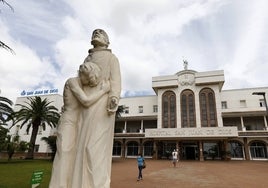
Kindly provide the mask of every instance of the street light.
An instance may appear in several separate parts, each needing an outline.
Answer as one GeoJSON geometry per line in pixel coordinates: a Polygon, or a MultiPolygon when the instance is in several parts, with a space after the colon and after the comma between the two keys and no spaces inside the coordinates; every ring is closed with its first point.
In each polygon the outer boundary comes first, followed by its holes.
{"type": "Polygon", "coordinates": [[[266,108],[266,115],[268,115],[268,108],[266,99],[265,94],[265,92],[253,92],[252,95],[262,95],[264,99],[264,103],[266,108]]]}
{"type": "Polygon", "coordinates": [[[262,95],[264,99],[264,103],[266,108],[266,114],[265,119],[266,117],[266,121],[268,124],[268,116],[267,118],[268,114],[268,108],[266,99],[265,94],[265,92],[253,92],[252,95],[262,95]]]}

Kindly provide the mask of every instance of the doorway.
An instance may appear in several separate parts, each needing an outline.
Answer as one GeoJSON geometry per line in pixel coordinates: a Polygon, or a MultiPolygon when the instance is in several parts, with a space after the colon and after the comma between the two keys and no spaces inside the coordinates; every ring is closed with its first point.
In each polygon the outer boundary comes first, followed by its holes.
{"type": "Polygon", "coordinates": [[[186,143],[182,143],[181,159],[186,160],[197,160],[199,156],[198,150],[198,146],[196,142],[186,142],[188,143],[184,142],[186,143]]]}
{"type": "Polygon", "coordinates": [[[185,155],[187,160],[195,160],[195,154],[196,156],[195,151],[195,147],[191,146],[186,146],[185,149],[185,155]]]}

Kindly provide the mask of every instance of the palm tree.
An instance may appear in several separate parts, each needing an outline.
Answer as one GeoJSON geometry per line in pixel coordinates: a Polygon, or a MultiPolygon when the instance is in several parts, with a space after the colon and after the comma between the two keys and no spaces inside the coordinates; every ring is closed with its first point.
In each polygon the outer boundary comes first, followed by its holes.
{"type": "Polygon", "coordinates": [[[14,113],[15,120],[15,124],[19,122],[22,122],[20,128],[22,128],[26,123],[27,127],[26,132],[28,133],[30,129],[32,127],[32,131],[30,140],[29,144],[29,149],[27,154],[26,159],[33,159],[34,155],[34,148],[38,131],[40,125],[41,126],[45,129],[46,124],[50,126],[51,127],[56,127],[57,124],[59,119],[60,115],[57,108],[50,103],[46,97],[43,101],[40,96],[37,96],[33,98],[27,98],[29,102],[25,102],[26,104],[27,105],[20,104],[16,104],[22,108],[18,111],[14,113]]]}
{"type": "Polygon", "coordinates": [[[119,105],[117,110],[115,116],[116,119],[120,118],[122,113],[124,112],[125,108],[125,106],[123,105],[119,105]]]}
{"type": "Polygon", "coordinates": [[[0,152],[3,150],[5,150],[5,142],[7,137],[8,129],[1,126],[0,127],[0,152]]]}
{"type": "Polygon", "coordinates": [[[13,102],[7,98],[0,96],[0,125],[6,125],[6,123],[10,118],[11,120],[11,114],[13,113],[13,109],[12,108],[13,102]]]}
{"type": "MultiPolygon", "coordinates": [[[[4,43],[5,42],[0,41],[0,47],[10,51],[10,52],[14,53],[14,52],[9,46],[4,43]]],[[[4,4],[6,4],[14,13],[14,10],[12,6],[4,0],[0,0],[0,4],[2,2],[4,4]]],[[[1,13],[1,9],[0,11],[1,13]]]]}
{"type": "Polygon", "coordinates": [[[54,160],[57,149],[56,141],[57,137],[56,135],[52,135],[47,137],[42,137],[41,140],[46,142],[49,147],[50,148],[52,152],[51,158],[52,162],[54,160]]]}

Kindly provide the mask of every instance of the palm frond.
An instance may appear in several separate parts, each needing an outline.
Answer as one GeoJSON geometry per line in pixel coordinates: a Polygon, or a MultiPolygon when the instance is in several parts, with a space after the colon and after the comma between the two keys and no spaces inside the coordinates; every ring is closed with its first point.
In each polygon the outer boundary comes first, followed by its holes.
{"type": "Polygon", "coordinates": [[[0,0],[0,3],[1,1],[4,5],[5,3],[14,13],[14,8],[8,3],[4,0],[0,0]]]}
{"type": "MultiPolygon", "coordinates": [[[[0,43],[0,48],[3,48],[9,51],[13,54],[15,54],[15,53],[12,48],[11,48],[3,42],[1,40],[0,43]]],[[[14,13],[14,10],[12,6],[4,0],[0,0],[0,3],[1,1],[4,5],[5,3],[14,13]]],[[[0,11],[1,13],[1,9],[0,11]]]]}
{"type": "Polygon", "coordinates": [[[12,108],[13,102],[9,99],[5,97],[0,96],[0,124],[4,124],[3,125],[7,123],[8,121],[12,120],[13,109],[12,108]]]}
{"type": "Polygon", "coordinates": [[[13,54],[15,54],[15,53],[12,48],[11,48],[3,42],[1,40],[0,43],[0,47],[5,49],[9,51],[13,54]]]}
{"type": "Polygon", "coordinates": [[[124,112],[125,108],[125,106],[123,105],[119,105],[117,111],[116,112],[116,116],[115,114],[116,118],[120,118],[122,113],[124,112]]]}

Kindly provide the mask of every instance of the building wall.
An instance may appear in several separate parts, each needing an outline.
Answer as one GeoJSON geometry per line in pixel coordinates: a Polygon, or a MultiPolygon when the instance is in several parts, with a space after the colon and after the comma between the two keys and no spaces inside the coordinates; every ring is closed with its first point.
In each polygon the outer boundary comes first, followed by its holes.
{"type": "Polygon", "coordinates": [[[126,117],[133,116],[145,116],[156,115],[156,112],[153,112],[153,105],[157,105],[157,96],[143,96],[139,97],[133,97],[121,98],[120,101],[120,105],[124,105],[124,106],[129,108],[129,113],[127,114],[128,113],[121,114],[126,117]],[[139,106],[143,106],[143,111],[141,114],[139,111],[139,106]]]}
{"type": "Polygon", "coordinates": [[[264,98],[261,96],[256,95],[252,95],[253,92],[268,92],[268,88],[266,87],[262,87],[260,88],[255,88],[241,89],[227,90],[223,91],[220,93],[221,101],[227,101],[227,109],[224,109],[221,111],[226,112],[238,112],[257,111],[264,111],[266,110],[264,106],[261,108],[260,109],[259,100],[264,98]],[[241,100],[245,100],[246,102],[246,106],[241,106],[240,102],[241,100]]]}

